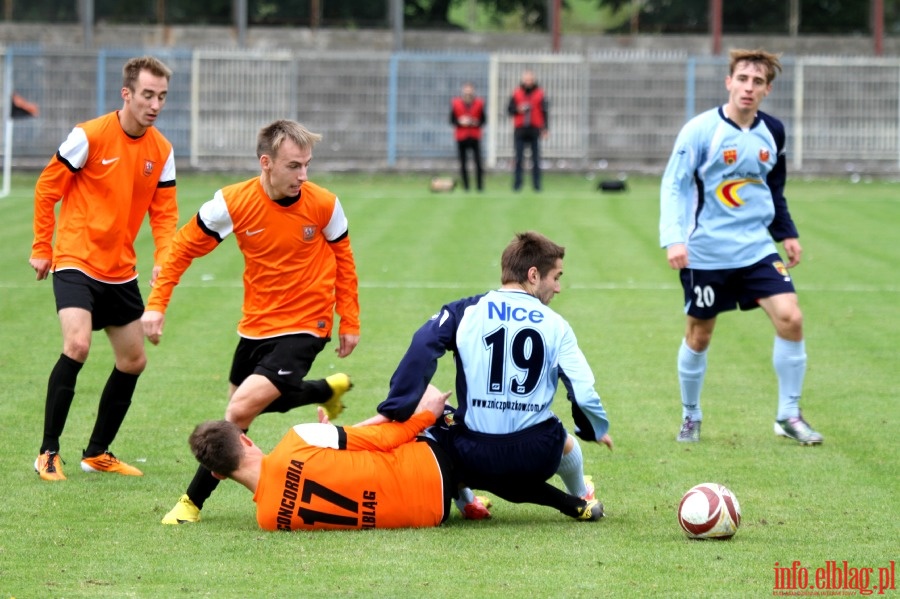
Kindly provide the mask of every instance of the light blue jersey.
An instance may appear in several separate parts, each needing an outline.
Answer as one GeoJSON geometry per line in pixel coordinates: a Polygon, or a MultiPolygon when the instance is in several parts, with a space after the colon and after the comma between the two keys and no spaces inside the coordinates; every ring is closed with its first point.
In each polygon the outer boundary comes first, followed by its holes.
{"type": "Polygon", "coordinates": [[[704,270],[739,268],[750,265],[777,251],[774,241],[798,237],[783,194],[786,177],[784,149],[785,135],[782,122],[760,111],[749,129],[743,129],[725,116],[721,106],[703,113],[688,121],[679,134],[662,180],[660,199],[660,246],[667,247],[680,242],[687,245],[689,268],[704,270]]]}
{"type": "Polygon", "coordinates": [[[379,406],[379,412],[395,420],[404,420],[409,417],[436,369],[438,360],[448,349],[454,352],[457,366],[456,395],[458,404],[455,419],[471,430],[489,434],[509,434],[552,418],[551,403],[556,392],[561,371],[569,379],[574,400],[592,426],[597,440],[608,432],[608,419],[594,386],[595,380],[571,327],[560,315],[533,296],[522,291],[502,289],[448,304],[416,332],[409,349],[392,377],[389,397],[379,406]]]}

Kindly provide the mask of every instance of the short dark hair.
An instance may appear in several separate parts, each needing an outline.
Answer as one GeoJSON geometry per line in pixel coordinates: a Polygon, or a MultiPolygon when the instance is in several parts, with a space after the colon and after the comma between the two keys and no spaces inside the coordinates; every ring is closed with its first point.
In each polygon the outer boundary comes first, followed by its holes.
{"type": "Polygon", "coordinates": [[[238,469],[243,452],[240,436],[244,433],[236,424],[223,420],[205,421],[197,426],[189,437],[189,443],[192,453],[201,465],[212,472],[225,476],[229,476],[238,469]]]}
{"type": "Polygon", "coordinates": [[[151,56],[145,56],[129,59],[123,67],[123,86],[135,92],[134,86],[138,79],[141,71],[146,71],[157,77],[165,77],[168,82],[172,73],[171,69],[158,59],[151,56]]]}
{"type": "Polygon", "coordinates": [[[545,236],[535,231],[525,231],[517,234],[504,250],[501,259],[501,284],[527,282],[528,272],[531,267],[536,267],[541,277],[545,276],[548,272],[556,266],[557,260],[563,259],[565,255],[565,248],[557,244],[545,236]]]}
{"type": "Polygon", "coordinates": [[[258,135],[257,158],[268,155],[274,158],[285,139],[290,139],[301,149],[310,149],[323,138],[320,134],[310,132],[305,126],[293,120],[277,120],[262,128],[258,135]]]}

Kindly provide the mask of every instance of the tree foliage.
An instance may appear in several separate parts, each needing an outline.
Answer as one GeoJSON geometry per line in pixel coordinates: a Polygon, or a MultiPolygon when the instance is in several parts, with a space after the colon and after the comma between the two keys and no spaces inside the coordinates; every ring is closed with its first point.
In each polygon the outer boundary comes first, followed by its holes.
{"type": "MultiPolygon", "coordinates": [[[[640,33],[699,33],[709,31],[709,0],[597,0],[598,7],[605,7],[618,11],[638,11],[637,18],[640,33]]],[[[857,0],[853,2],[842,0],[799,0],[800,19],[799,32],[803,34],[869,34],[870,0],[857,0]]],[[[788,34],[790,5],[786,0],[754,0],[750,2],[722,2],[722,24],[724,33],[761,33],[788,34]]],[[[885,0],[886,18],[898,11],[899,0],[885,0]]]]}
{"type": "MultiPolygon", "coordinates": [[[[248,24],[255,25],[308,26],[315,22],[324,27],[389,27],[390,0],[247,0],[248,24]],[[310,13],[318,7],[319,15],[310,13]]],[[[95,21],[99,23],[225,25],[232,23],[235,0],[93,0],[95,21]]],[[[630,15],[637,10],[636,18],[627,20],[617,31],[627,34],[636,23],[638,33],[705,33],[709,31],[709,0],[591,0],[599,7],[630,15]]],[[[870,0],[799,0],[800,8],[799,33],[804,34],[870,34],[870,0]]],[[[761,0],[730,2],[722,0],[723,32],[731,33],[788,34],[790,3],[786,0],[761,0]]],[[[548,0],[477,0],[477,8],[500,28],[514,18],[522,30],[545,31],[548,25],[548,0]]],[[[3,0],[11,3],[13,21],[72,22],[79,19],[79,0],[3,0]]],[[[406,26],[410,28],[456,28],[449,20],[450,9],[467,5],[474,0],[402,0],[406,26]]],[[[900,32],[900,0],[884,0],[885,31],[900,32]]]]}

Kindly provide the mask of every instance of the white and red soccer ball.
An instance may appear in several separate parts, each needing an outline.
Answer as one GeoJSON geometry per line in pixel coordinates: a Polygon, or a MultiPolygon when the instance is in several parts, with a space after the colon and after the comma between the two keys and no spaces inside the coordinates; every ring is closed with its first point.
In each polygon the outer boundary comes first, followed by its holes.
{"type": "Polygon", "coordinates": [[[739,502],[733,493],[725,486],[715,483],[701,483],[688,490],[681,499],[678,509],[678,519],[680,525],[689,538],[704,539],[710,538],[725,539],[732,537],[740,526],[741,514],[739,502]]]}

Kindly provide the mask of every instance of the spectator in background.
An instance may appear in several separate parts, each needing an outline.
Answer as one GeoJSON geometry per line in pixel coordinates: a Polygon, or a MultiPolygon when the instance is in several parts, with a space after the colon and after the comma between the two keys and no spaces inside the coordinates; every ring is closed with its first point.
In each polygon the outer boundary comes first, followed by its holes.
{"type": "Polygon", "coordinates": [[[473,83],[467,82],[462,85],[460,96],[452,99],[451,104],[450,123],[454,126],[460,164],[460,171],[463,188],[469,191],[469,180],[467,166],[467,154],[471,151],[475,168],[477,191],[483,191],[483,172],[480,141],[482,136],[482,129],[485,122],[485,104],[483,99],[475,95],[475,89],[473,83]]]}
{"type": "Polygon", "coordinates": [[[104,330],[114,351],[115,365],[100,396],[95,425],[88,444],[82,454],[81,466],[84,471],[140,476],[142,471],[117,459],[109,450],[129,409],[138,379],[146,365],[142,326],[143,301],[138,287],[134,242],[148,214],[156,249],[149,283],[153,286],[178,224],[175,183],[176,168],[172,145],[154,126],[166,102],[171,70],[157,58],[146,56],[129,60],[123,67],[122,108],[75,126],[40,175],[35,188],[34,213],[34,239],[29,262],[40,282],[53,273],[53,290],[63,338],[63,350],[49,377],[45,406],[43,440],[34,467],[43,481],[65,480],[60,455],[60,440],[74,396],[77,377],[89,354],[93,331],[104,330]],[[62,201],[57,220],[54,207],[62,201]]]}
{"type": "Polygon", "coordinates": [[[530,149],[532,164],[532,182],[535,191],[540,191],[542,186],[540,159],[540,140],[548,135],[548,114],[547,103],[543,88],[539,86],[532,71],[526,69],[522,74],[520,84],[514,91],[509,100],[508,113],[513,119],[514,134],[515,166],[513,190],[520,191],[523,181],[523,163],[526,144],[530,149]]]}

